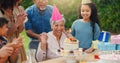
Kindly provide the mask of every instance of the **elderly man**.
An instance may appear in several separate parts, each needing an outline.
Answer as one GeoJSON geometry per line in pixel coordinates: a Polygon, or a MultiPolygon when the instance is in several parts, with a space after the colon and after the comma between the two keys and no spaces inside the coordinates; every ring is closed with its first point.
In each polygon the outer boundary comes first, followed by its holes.
{"type": "Polygon", "coordinates": [[[52,12],[52,6],[48,5],[48,0],[33,0],[35,4],[26,9],[26,13],[27,13],[28,20],[25,24],[25,27],[27,34],[31,39],[29,46],[30,49],[37,49],[39,41],[40,41],[40,34],[43,32],[49,32],[51,30],[50,23],[50,19],[52,12]]]}

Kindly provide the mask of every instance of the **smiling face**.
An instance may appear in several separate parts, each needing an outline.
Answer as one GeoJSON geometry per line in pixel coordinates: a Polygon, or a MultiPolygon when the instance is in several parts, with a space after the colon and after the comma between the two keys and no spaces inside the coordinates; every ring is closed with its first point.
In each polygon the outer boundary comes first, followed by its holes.
{"type": "Polygon", "coordinates": [[[6,24],[1,27],[0,28],[0,35],[3,36],[7,36],[7,32],[8,28],[7,29],[7,24],[6,24]]]}
{"type": "Polygon", "coordinates": [[[89,21],[90,20],[91,12],[91,8],[87,5],[82,5],[81,8],[81,15],[83,19],[83,20],[87,21],[85,20],[89,21]]]}
{"type": "Polygon", "coordinates": [[[34,2],[37,6],[39,9],[39,10],[43,11],[41,10],[45,10],[48,3],[48,0],[34,0],[34,2]]]}
{"type": "Polygon", "coordinates": [[[61,36],[63,31],[64,31],[65,27],[64,26],[65,22],[63,21],[57,21],[59,22],[54,22],[51,26],[51,27],[53,31],[54,35],[59,36],[61,36]]]}

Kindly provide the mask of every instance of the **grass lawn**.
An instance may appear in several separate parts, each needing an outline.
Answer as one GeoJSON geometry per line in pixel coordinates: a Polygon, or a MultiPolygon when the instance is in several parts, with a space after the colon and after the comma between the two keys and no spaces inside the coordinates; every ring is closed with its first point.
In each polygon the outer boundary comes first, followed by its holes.
{"type": "Polygon", "coordinates": [[[25,29],[20,35],[22,36],[24,43],[24,47],[27,52],[28,49],[28,45],[30,40],[29,39],[26,34],[25,29]]]}

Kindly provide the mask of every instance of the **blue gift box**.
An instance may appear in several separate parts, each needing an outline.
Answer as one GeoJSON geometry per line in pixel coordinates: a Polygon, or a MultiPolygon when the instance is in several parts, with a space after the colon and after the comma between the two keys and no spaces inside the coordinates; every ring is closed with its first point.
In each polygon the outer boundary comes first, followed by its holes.
{"type": "Polygon", "coordinates": [[[120,44],[116,44],[116,50],[120,50],[120,44]]]}
{"type": "Polygon", "coordinates": [[[105,51],[116,50],[116,44],[107,43],[103,42],[99,42],[98,47],[99,50],[105,51]]]}
{"type": "Polygon", "coordinates": [[[99,41],[108,42],[110,37],[110,32],[100,32],[100,35],[98,39],[99,41]]]}

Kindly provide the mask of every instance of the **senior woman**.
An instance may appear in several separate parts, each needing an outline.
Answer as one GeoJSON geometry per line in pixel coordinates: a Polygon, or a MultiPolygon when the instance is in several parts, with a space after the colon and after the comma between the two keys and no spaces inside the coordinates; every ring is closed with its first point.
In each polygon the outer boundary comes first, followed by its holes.
{"type": "Polygon", "coordinates": [[[64,18],[61,16],[56,6],[54,6],[51,19],[50,22],[51,20],[51,27],[52,31],[48,32],[47,34],[43,32],[41,35],[41,42],[39,43],[38,50],[36,56],[37,61],[42,61],[48,59],[59,57],[60,56],[56,53],[58,50],[59,49],[63,49],[63,44],[64,40],[66,37],[67,36],[63,33],[65,28],[64,26],[65,22],[64,18]]]}

